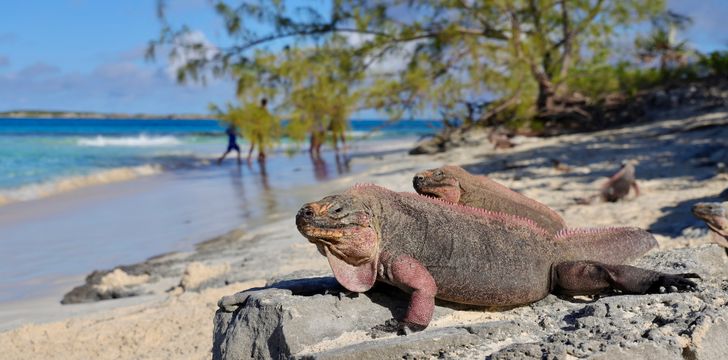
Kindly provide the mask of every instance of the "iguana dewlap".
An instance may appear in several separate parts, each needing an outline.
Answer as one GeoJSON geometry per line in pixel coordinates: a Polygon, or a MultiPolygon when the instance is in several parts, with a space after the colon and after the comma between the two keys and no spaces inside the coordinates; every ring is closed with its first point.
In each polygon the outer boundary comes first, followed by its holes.
{"type": "Polygon", "coordinates": [[[551,291],[559,291],[569,294],[593,294],[612,288],[631,293],[643,293],[655,291],[661,286],[686,289],[696,285],[686,278],[695,274],[670,275],[624,265],[609,265],[584,259],[601,257],[626,259],[643,252],[655,245],[654,237],[642,230],[629,228],[565,232],[558,236],[550,234],[528,219],[456,205],[415,194],[394,192],[374,185],[359,185],[342,194],[329,196],[319,201],[305,204],[295,217],[298,230],[326,256],[336,278],[343,287],[356,292],[368,291],[377,280],[388,283],[412,294],[404,322],[408,327],[419,328],[427,326],[433,314],[435,298],[466,304],[490,306],[504,306],[526,304],[542,299],[551,291]]]}
{"type": "Polygon", "coordinates": [[[491,211],[520,216],[531,220],[547,231],[555,233],[567,227],[562,217],[549,207],[539,202],[514,191],[500,184],[485,176],[479,176],[471,174],[458,166],[448,165],[440,168],[424,171],[416,174],[413,179],[413,185],[417,193],[436,197],[450,202],[491,211]]]}

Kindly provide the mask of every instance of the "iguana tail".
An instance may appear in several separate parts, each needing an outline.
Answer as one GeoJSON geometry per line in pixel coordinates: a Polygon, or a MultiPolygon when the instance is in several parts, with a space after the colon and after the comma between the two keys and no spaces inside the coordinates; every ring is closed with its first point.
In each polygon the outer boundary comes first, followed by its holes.
{"type": "Polygon", "coordinates": [[[609,264],[621,264],[628,263],[639,257],[657,245],[656,241],[652,234],[642,229],[631,227],[610,227],[608,228],[583,228],[565,229],[558,232],[554,239],[559,245],[559,249],[564,254],[565,260],[574,261],[582,260],[597,261],[609,264]]]}

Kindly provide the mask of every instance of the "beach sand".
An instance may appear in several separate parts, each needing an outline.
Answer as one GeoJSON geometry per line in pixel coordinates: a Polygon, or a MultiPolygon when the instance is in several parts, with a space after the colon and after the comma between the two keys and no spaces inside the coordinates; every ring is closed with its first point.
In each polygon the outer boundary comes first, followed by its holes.
{"type": "MultiPolygon", "coordinates": [[[[306,186],[295,190],[314,200],[361,182],[371,182],[399,191],[411,191],[411,176],[418,171],[446,164],[459,164],[474,173],[482,173],[557,210],[571,226],[637,226],[650,230],[657,238],[661,248],[690,247],[708,243],[709,239],[704,224],[691,216],[690,207],[698,201],[718,201],[728,185],[726,175],[716,174],[715,161],[725,161],[728,144],[728,113],[713,113],[689,118],[682,117],[596,133],[567,135],[548,138],[515,138],[519,146],[506,150],[493,150],[483,134],[474,134],[472,140],[480,144],[455,149],[443,154],[412,157],[401,151],[354,159],[357,165],[367,169],[356,175],[342,177],[327,183],[306,186]],[[593,196],[624,159],[638,159],[637,176],[643,195],[635,198],[632,193],[625,201],[614,203],[595,201],[589,205],[577,205],[574,199],[593,196]],[[553,165],[554,159],[568,167],[568,171],[557,170],[553,165]]],[[[29,316],[22,326],[0,333],[0,347],[3,359],[168,358],[209,358],[212,339],[212,319],[218,297],[263,284],[274,279],[330,273],[326,261],[295,229],[293,215],[297,209],[291,207],[283,218],[252,229],[240,229],[236,235],[209,242],[194,253],[176,255],[176,267],[188,266],[195,259],[204,266],[194,265],[198,269],[226,269],[237,282],[227,285],[213,282],[199,290],[181,288],[183,271],[148,286],[151,295],[101,302],[122,304],[111,309],[98,309],[99,304],[65,306],[68,317],[59,321],[57,317],[29,316]],[[135,301],[131,306],[122,303],[135,301]]],[[[441,327],[490,319],[499,314],[459,311],[431,326],[441,327]]],[[[196,284],[204,283],[204,279],[196,278],[196,284]]]]}

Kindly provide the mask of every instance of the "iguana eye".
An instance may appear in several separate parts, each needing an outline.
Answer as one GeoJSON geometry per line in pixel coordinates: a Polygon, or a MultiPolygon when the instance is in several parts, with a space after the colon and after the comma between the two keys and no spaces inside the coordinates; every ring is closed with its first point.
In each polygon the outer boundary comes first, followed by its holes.
{"type": "Polygon", "coordinates": [[[329,210],[329,215],[335,218],[339,218],[345,215],[344,208],[342,205],[333,205],[329,210]]]}
{"type": "Polygon", "coordinates": [[[442,170],[436,170],[433,174],[434,179],[437,180],[441,180],[444,176],[444,172],[443,174],[442,170]]]}

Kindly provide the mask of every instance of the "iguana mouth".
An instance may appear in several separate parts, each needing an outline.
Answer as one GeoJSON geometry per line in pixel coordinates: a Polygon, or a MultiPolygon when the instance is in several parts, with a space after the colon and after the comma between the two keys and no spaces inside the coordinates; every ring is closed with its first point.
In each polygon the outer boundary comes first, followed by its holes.
{"type": "Polygon", "coordinates": [[[707,219],[711,217],[725,217],[725,211],[723,206],[716,204],[704,203],[700,203],[693,207],[693,213],[698,217],[703,219],[707,219]]]}
{"type": "Polygon", "coordinates": [[[326,244],[330,244],[333,242],[337,242],[345,235],[345,231],[341,228],[322,228],[311,225],[304,225],[299,227],[300,232],[304,234],[311,242],[313,238],[326,244]]]}
{"type": "Polygon", "coordinates": [[[434,184],[429,184],[426,186],[421,186],[418,188],[416,188],[417,192],[423,195],[432,197],[442,199],[448,198],[448,195],[456,188],[451,184],[438,183],[434,184]]]}
{"type": "Polygon", "coordinates": [[[436,198],[440,198],[442,197],[441,194],[434,192],[420,190],[420,194],[423,195],[436,198]]]}
{"type": "Polygon", "coordinates": [[[309,225],[298,228],[308,241],[316,245],[322,255],[329,257],[334,256],[351,265],[356,266],[372,261],[370,257],[350,256],[345,249],[351,249],[347,246],[345,237],[352,234],[347,234],[345,230],[341,229],[324,229],[309,225]]]}

